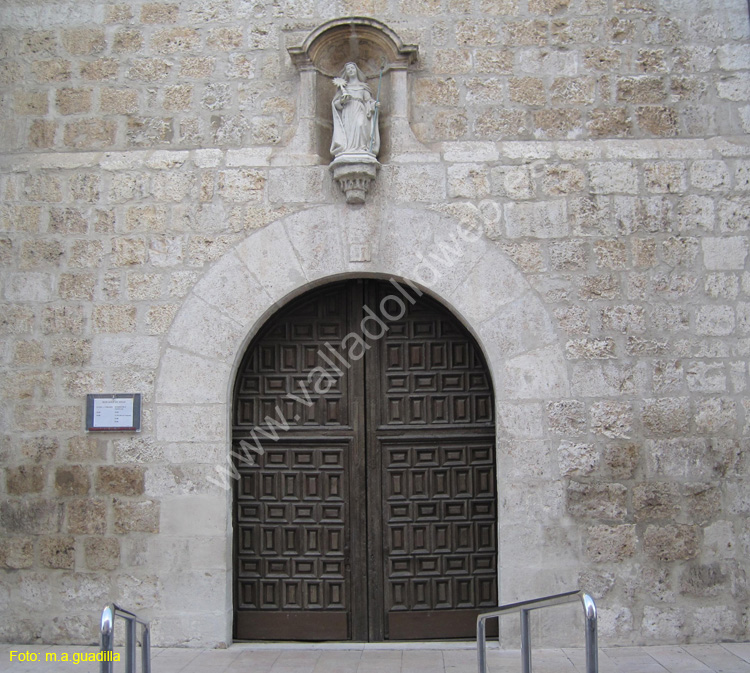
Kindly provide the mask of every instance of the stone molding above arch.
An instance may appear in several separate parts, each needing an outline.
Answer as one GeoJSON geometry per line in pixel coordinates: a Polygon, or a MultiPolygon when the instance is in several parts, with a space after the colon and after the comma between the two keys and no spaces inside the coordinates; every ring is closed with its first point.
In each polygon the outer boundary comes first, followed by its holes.
{"type": "MultiPolygon", "coordinates": [[[[307,289],[339,277],[382,276],[408,280],[427,290],[452,310],[474,334],[487,355],[498,402],[540,400],[568,396],[569,388],[565,358],[548,312],[523,275],[494,243],[438,212],[398,207],[377,213],[367,210],[349,211],[336,206],[322,206],[290,215],[257,231],[214,263],[190,292],[168,332],[158,374],[156,392],[156,440],[226,439],[233,374],[248,344],[266,318],[289,299],[307,289]],[[208,421],[209,406],[221,407],[221,412],[208,421]]],[[[498,438],[511,431],[498,426],[498,438]]]]}

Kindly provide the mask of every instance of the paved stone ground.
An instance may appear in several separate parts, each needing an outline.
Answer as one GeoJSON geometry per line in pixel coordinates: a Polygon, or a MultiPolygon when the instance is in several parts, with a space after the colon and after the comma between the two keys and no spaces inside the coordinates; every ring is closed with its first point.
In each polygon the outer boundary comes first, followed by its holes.
{"type": "MultiPolygon", "coordinates": [[[[318,647],[238,644],[224,650],[156,648],[152,651],[152,673],[476,673],[476,650],[470,645],[412,645],[399,649],[387,649],[393,646],[334,646],[318,647]]],[[[602,648],[599,654],[599,673],[750,673],[750,642],[738,644],[602,648]]],[[[41,673],[48,670],[57,673],[99,673],[99,665],[94,663],[47,663],[47,654],[56,654],[59,660],[65,652],[71,658],[74,653],[96,653],[96,648],[0,645],[0,671],[16,673],[41,673]],[[39,661],[24,663],[10,660],[10,650],[36,653],[39,661]]],[[[533,673],[584,673],[584,651],[579,648],[567,649],[541,649],[533,652],[533,673]]],[[[521,673],[519,651],[492,649],[488,653],[489,673],[521,673]]],[[[115,665],[115,672],[124,671],[123,662],[115,665]]]]}

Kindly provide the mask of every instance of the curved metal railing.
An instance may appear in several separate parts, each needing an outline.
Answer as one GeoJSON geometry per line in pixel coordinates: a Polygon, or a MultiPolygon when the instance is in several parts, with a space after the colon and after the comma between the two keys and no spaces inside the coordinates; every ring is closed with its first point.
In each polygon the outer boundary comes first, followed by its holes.
{"type": "Polygon", "coordinates": [[[150,656],[150,624],[135,614],[112,603],[103,609],[101,617],[101,662],[100,673],[113,673],[114,623],[116,617],[124,618],[126,622],[126,634],[125,665],[126,673],[136,673],[136,624],[140,624],[142,628],[141,653],[141,673],[151,673],[150,656]]]}
{"type": "Polygon", "coordinates": [[[598,651],[597,618],[596,608],[593,598],[582,590],[578,590],[541,598],[501,606],[492,611],[480,614],[477,619],[477,645],[478,667],[479,673],[487,673],[486,652],[486,620],[494,618],[498,618],[510,613],[521,612],[521,637],[522,643],[521,652],[523,673],[532,673],[529,615],[532,610],[580,601],[584,610],[585,626],[586,673],[598,673],[598,651]]]}

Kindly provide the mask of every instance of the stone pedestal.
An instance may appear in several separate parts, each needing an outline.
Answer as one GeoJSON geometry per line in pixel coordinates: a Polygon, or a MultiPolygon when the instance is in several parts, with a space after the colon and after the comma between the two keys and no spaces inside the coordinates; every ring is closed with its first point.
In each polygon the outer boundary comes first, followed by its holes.
{"type": "Polygon", "coordinates": [[[364,203],[370,184],[376,177],[380,164],[374,156],[366,153],[348,153],[339,155],[330,165],[334,179],[338,182],[346,196],[347,203],[354,204],[364,203]]]}

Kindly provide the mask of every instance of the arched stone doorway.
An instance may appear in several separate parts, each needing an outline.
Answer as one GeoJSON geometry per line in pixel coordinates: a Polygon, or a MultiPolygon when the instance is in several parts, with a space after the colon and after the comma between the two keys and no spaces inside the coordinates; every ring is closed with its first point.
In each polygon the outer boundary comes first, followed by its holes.
{"type": "MultiPolygon", "coordinates": [[[[442,274],[432,279],[421,273],[420,262],[457,233],[458,221],[425,209],[395,205],[371,213],[368,207],[355,212],[324,205],[287,216],[253,233],[211,265],[189,293],[170,328],[159,361],[152,422],[156,435],[155,444],[173,463],[202,469],[213,486],[203,492],[174,495],[161,510],[160,527],[178,537],[185,526],[185,512],[196,512],[189,530],[193,540],[209,543],[215,552],[199,571],[178,574],[170,579],[175,592],[191,595],[196,582],[210,588],[211,601],[202,600],[185,618],[200,626],[202,642],[231,642],[233,626],[232,591],[232,480],[226,478],[230,446],[234,381],[247,346],[278,307],[309,289],[345,277],[379,276],[413,281],[439,299],[475,336],[482,346],[495,389],[498,489],[504,496],[498,503],[499,599],[503,603],[525,596],[541,571],[554,580],[544,583],[547,593],[566,588],[575,578],[576,566],[565,556],[538,557],[551,526],[559,525],[565,494],[539,441],[540,414],[544,400],[570,396],[564,351],[543,303],[521,273],[495,243],[483,237],[466,243],[458,260],[450,267],[437,265],[442,274]],[[355,254],[367,240],[372,243],[368,256],[355,254]],[[545,506],[529,509],[529,497],[545,506]]],[[[157,618],[171,619],[170,605],[153,609],[157,618]]]]}
{"type": "Polygon", "coordinates": [[[239,639],[342,640],[397,640],[472,637],[478,611],[497,605],[497,542],[494,403],[489,372],[477,342],[448,310],[414,286],[384,280],[362,279],[333,283],[308,292],[286,305],[264,325],[244,356],[235,384],[233,422],[233,454],[240,477],[236,482],[234,512],[235,637],[239,639]]]}

